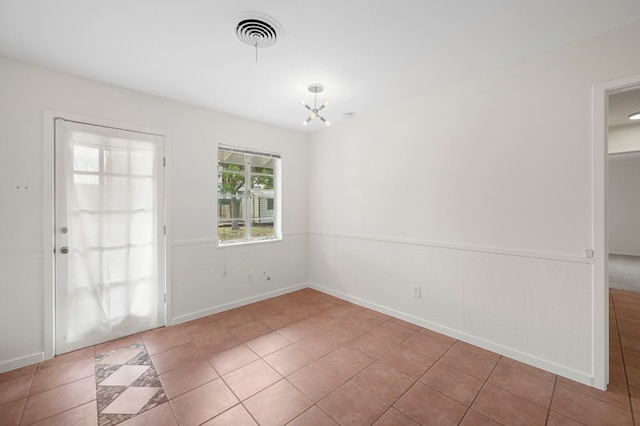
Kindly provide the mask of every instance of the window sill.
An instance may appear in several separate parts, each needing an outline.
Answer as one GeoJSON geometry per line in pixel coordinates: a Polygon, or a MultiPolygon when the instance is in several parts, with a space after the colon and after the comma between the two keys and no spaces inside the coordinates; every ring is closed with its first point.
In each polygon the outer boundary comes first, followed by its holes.
{"type": "Polygon", "coordinates": [[[258,245],[265,244],[282,242],[282,238],[274,238],[272,239],[256,240],[248,241],[244,241],[232,242],[222,243],[218,242],[217,248],[228,248],[245,246],[254,245],[258,245]]]}

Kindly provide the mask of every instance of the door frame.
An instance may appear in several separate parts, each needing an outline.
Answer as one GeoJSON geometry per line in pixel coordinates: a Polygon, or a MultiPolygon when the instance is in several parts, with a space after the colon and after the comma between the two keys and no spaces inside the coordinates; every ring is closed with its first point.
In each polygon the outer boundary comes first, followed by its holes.
{"type": "Polygon", "coordinates": [[[592,188],[593,205],[592,218],[594,258],[593,279],[593,300],[594,304],[593,321],[593,386],[605,390],[609,381],[609,311],[608,255],[607,202],[608,168],[608,95],[613,93],[626,91],[640,88],[640,74],[595,84],[592,89],[592,159],[593,163],[592,188]]]}
{"type": "Polygon", "coordinates": [[[169,131],[145,127],[128,123],[116,122],[77,114],[45,109],[43,115],[43,220],[42,224],[43,236],[43,322],[44,356],[45,360],[53,358],[55,354],[55,261],[54,253],[55,243],[55,190],[55,117],[99,126],[116,128],[137,132],[154,134],[164,138],[164,155],[165,161],[163,186],[164,190],[164,204],[158,208],[163,209],[166,232],[164,236],[164,285],[166,297],[163,323],[167,326],[171,324],[172,313],[171,294],[171,244],[170,209],[166,207],[171,206],[170,191],[170,157],[171,149],[169,131]]]}

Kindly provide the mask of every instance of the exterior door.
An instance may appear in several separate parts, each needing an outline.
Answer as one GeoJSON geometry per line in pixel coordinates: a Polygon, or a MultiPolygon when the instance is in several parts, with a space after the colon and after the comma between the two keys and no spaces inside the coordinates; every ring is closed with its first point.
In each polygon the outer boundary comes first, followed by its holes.
{"type": "Polygon", "coordinates": [[[68,121],[58,118],[55,123],[55,316],[56,325],[55,352],[59,354],[164,325],[165,320],[164,161],[164,142],[161,136],[68,121]]]}

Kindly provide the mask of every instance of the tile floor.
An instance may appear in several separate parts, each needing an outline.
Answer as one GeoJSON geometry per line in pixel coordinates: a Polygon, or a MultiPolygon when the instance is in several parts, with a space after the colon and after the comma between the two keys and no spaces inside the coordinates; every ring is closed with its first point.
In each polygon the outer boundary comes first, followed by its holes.
{"type": "Polygon", "coordinates": [[[306,288],[300,291],[172,327],[159,329],[66,354],[39,364],[0,374],[0,425],[209,425],[450,425],[543,425],[630,425],[640,421],[640,294],[611,290],[610,328],[611,383],[607,392],[599,391],[445,336],[306,288]]]}

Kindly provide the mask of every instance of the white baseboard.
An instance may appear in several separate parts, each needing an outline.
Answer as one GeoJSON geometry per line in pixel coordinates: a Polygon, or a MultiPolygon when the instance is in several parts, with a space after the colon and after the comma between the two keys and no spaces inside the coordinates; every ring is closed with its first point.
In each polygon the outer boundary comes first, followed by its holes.
{"type": "Polygon", "coordinates": [[[444,326],[374,303],[313,283],[309,283],[309,287],[316,290],[373,310],[408,322],[430,330],[435,331],[456,339],[513,359],[570,379],[590,386],[594,386],[594,377],[518,351],[501,345],[472,336],[461,331],[444,326]]]}
{"type": "Polygon", "coordinates": [[[640,256],[640,254],[636,253],[629,253],[613,252],[609,252],[610,255],[614,255],[627,256],[636,257],[640,256]]]}
{"type": "Polygon", "coordinates": [[[17,358],[7,361],[0,363],[0,373],[2,373],[13,370],[30,365],[44,361],[44,352],[40,352],[34,354],[23,357],[17,358]]]}
{"type": "Polygon", "coordinates": [[[171,325],[175,325],[207,316],[226,311],[235,308],[243,306],[278,296],[289,293],[309,287],[308,283],[304,283],[281,289],[250,297],[210,308],[192,313],[175,317],[171,320],[171,325]]]}

